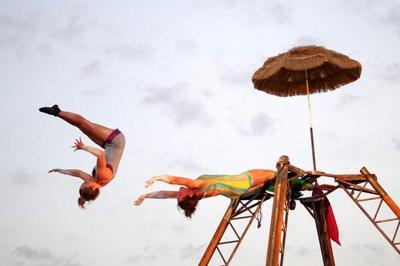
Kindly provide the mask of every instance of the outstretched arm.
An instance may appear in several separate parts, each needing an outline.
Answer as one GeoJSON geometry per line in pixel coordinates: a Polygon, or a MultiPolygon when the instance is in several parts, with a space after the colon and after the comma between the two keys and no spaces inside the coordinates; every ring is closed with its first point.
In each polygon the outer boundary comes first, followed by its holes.
{"type": "Polygon", "coordinates": [[[104,151],[97,148],[86,145],[82,142],[81,138],[77,139],[76,138],[74,145],[71,147],[75,149],[74,151],[81,150],[83,150],[87,152],[92,154],[97,157],[97,166],[99,170],[103,168],[106,168],[106,163],[104,151]]]}
{"type": "Polygon", "coordinates": [[[139,206],[146,198],[159,199],[176,198],[178,192],[176,191],[154,191],[156,192],[152,192],[144,194],[138,197],[139,198],[135,200],[134,204],[137,206],[139,206]]]}
{"type": "Polygon", "coordinates": [[[150,187],[156,181],[161,181],[169,184],[185,186],[191,189],[194,189],[201,188],[202,180],[195,180],[183,177],[179,177],[168,175],[161,175],[159,176],[155,176],[146,181],[146,187],[150,187]]]}
{"type": "Polygon", "coordinates": [[[85,181],[92,179],[92,176],[88,174],[81,170],[77,169],[63,169],[57,168],[52,170],[48,171],[48,173],[57,172],[63,174],[72,176],[80,178],[85,181]]]}

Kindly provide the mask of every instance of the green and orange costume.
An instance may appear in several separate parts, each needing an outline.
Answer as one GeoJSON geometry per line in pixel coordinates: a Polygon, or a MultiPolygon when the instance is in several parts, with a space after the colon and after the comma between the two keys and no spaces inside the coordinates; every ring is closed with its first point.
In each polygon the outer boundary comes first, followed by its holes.
{"type": "Polygon", "coordinates": [[[253,183],[253,177],[260,175],[270,174],[262,170],[249,170],[237,175],[203,175],[196,178],[202,180],[207,183],[206,187],[199,191],[207,194],[208,191],[215,190],[219,191],[221,195],[225,196],[229,198],[237,198],[246,193],[252,187],[253,183]]]}

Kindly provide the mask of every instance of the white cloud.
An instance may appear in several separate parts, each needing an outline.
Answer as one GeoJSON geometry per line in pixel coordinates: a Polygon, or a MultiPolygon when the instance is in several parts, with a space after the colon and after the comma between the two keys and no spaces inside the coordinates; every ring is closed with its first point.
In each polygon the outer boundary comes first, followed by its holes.
{"type": "Polygon", "coordinates": [[[205,250],[205,246],[203,245],[197,245],[189,244],[187,245],[182,247],[181,258],[182,260],[191,259],[193,258],[193,254],[197,254],[200,253],[205,250]]]}
{"type": "Polygon", "coordinates": [[[393,63],[389,65],[385,65],[381,67],[383,68],[377,70],[379,74],[378,77],[383,81],[387,81],[385,82],[396,84],[396,85],[399,84],[400,80],[400,75],[398,70],[400,66],[400,63],[396,62],[393,63]]]}
{"type": "Polygon", "coordinates": [[[40,26],[43,21],[42,17],[43,13],[38,11],[34,11],[23,16],[13,15],[8,15],[0,14],[0,30],[2,33],[0,36],[0,47],[2,48],[0,51],[2,54],[6,54],[6,52],[13,54],[15,56],[22,54],[26,55],[30,50],[31,45],[35,37],[38,33],[40,29],[40,26]]]}
{"type": "Polygon", "coordinates": [[[211,116],[207,112],[204,101],[199,93],[193,92],[184,84],[179,84],[170,87],[152,86],[147,88],[145,92],[145,96],[141,102],[148,105],[158,106],[166,110],[167,113],[172,116],[177,125],[182,126],[192,123],[200,123],[204,125],[209,125],[213,123],[211,116]]]}
{"type": "Polygon", "coordinates": [[[60,12],[59,16],[57,16],[58,22],[53,25],[58,27],[49,34],[53,38],[61,40],[68,43],[78,40],[81,37],[88,31],[89,23],[87,20],[87,13],[85,8],[81,6],[75,6],[64,12],[60,12]]]}
{"type": "Polygon", "coordinates": [[[272,20],[278,24],[285,24],[292,23],[292,20],[294,11],[292,7],[287,3],[268,3],[264,9],[266,18],[272,20]]]}
{"type": "Polygon", "coordinates": [[[120,43],[122,44],[118,44],[110,45],[104,49],[105,53],[111,55],[116,56],[121,59],[126,60],[138,60],[142,59],[142,60],[147,58],[152,54],[153,50],[152,46],[147,44],[140,44],[120,43]]]}
{"type": "Polygon", "coordinates": [[[396,150],[400,152],[400,139],[398,138],[394,138],[393,141],[394,146],[396,150]]]}
{"type": "Polygon", "coordinates": [[[45,249],[33,248],[26,246],[20,246],[15,248],[14,252],[18,257],[25,258],[29,260],[38,260],[40,261],[44,260],[48,260],[53,259],[53,255],[47,250],[45,249]]]}
{"type": "Polygon", "coordinates": [[[146,246],[141,250],[128,257],[126,260],[127,263],[131,265],[152,265],[156,264],[158,260],[161,260],[167,256],[171,256],[172,253],[174,253],[174,249],[172,247],[164,246],[146,246]]]}
{"type": "Polygon", "coordinates": [[[28,246],[19,246],[14,249],[13,253],[22,261],[17,262],[23,265],[26,263],[29,265],[52,266],[52,265],[57,266],[80,266],[83,265],[74,261],[76,256],[74,254],[71,258],[66,258],[58,257],[54,255],[47,249],[37,247],[33,248],[28,246]]]}
{"type": "Polygon", "coordinates": [[[13,174],[12,175],[12,182],[15,184],[22,186],[31,186],[36,184],[36,182],[31,175],[26,170],[22,169],[19,170],[13,174]]]}
{"type": "Polygon", "coordinates": [[[99,60],[92,60],[84,66],[82,67],[80,76],[83,78],[91,78],[100,76],[104,67],[102,62],[99,60]]]}
{"type": "Polygon", "coordinates": [[[238,117],[231,118],[233,125],[238,132],[244,136],[252,136],[263,135],[268,132],[268,133],[272,133],[273,129],[273,122],[269,115],[265,113],[261,112],[260,113],[245,115],[238,117]]]}
{"type": "Polygon", "coordinates": [[[361,98],[355,95],[346,94],[346,95],[341,96],[339,101],[336,105],[337,108],[340,108],[347,107],[352,104],[361,100],[362,100],[361,98]]]}

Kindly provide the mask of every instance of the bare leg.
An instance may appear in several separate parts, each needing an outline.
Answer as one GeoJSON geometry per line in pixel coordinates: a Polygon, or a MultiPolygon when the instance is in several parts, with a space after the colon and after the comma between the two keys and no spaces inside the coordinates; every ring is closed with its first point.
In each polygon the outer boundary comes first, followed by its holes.
{"type": "Polygon", "coordinates": [[[104,142],[105,142],[107,138],[113,131],[113,129],[108,128],[98,124],[93,123],[89,121],[83,117],[81,115],[70,112],[62,111],[60,111],[58,115],[60,118],[72,125],[77,127],[94,142],[100,146],[102,146],[104,142]]]}

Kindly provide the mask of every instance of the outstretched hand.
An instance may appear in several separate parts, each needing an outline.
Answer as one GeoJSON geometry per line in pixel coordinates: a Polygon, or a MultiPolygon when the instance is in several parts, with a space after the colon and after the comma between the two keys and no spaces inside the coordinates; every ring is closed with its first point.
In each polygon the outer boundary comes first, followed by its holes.
{"type": "Polygon", "coordinates": [[[145,188],[148,188],[153,185],[156,180],[156,176],[152,177],[146,181],[144,182],[146,183],[145,188]]]}
{"type": "Polygon", "coordinates": [[[70,147],[74,148],[74,151],[80,150],[85,148],[86,145],[85,145],[81,139],[82,138],[76,139],[75,138],[75,142],[73,146],[70,147]]]}
{"type": "Polygon", "coordinates": [[[137,207],[138,206],[142,204],[146,197],[146,195],[144,194],[140,196],[134,201],[134,203],[137,207]]]}
{"type": "Polygon", "coordinates": [[[152,177],[145,182],[146,183],[145,187],[148,188],[153,185],[155,181],[162,181],[168,183],[169,183],[170,177],[169,175],[160,175],[152,177]]]}

